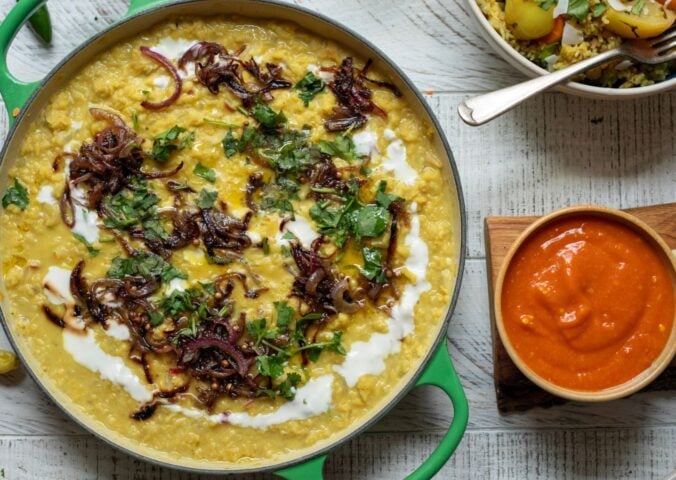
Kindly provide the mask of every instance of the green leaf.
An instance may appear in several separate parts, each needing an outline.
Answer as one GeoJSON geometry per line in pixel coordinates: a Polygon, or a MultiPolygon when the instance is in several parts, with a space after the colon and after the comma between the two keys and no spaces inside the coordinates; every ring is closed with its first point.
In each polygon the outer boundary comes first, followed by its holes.
{"type": "Polygon", "coordinates": [[[106,207],[105,211],[107,215],[104,219],[104,223],[107,227],[111,228],[124,230],[156,215],[156,206],[159,201],[157,196],[146,188],[142,186],[138,186],[135,190],[124,189],[112,196],[105,197],[103,201],[106,207]]]}
{"type": "Polygon", "coordinates": [[[274,378],[282,376],[284,373],[284,366],[287,360],[286,355],[261,355],[256,358],[256,366],[260,374],[274,378]]]}
{"type": "Polygon", "coordinates": [[[278,394],[284,398],[290,400],[294,398],[295,394],[296,387],[300,384],[301,376],[297,373],[288,373],[285,381],[278,385],[277,390],[278,394]]]}
{"type": "Polygon", "coordinates": [[[631,9],[631,14],[636,15],[641,15],[645,7],[645,1],[643,0],[637,0],[634,4],[631,9]]]}
{"type": "Polygon", "coordinates": [[[154,160],[160,163],[165,163],[173,152],[177,150],[181,150],[189,146],[194,139],[194,132],[184,136],[183,138],[179,140],[179,136],[184,133],[187,129],[177,126],[175,126],[170,129],[158,135],[154,138],[153,146],[151,151],[151,155],[154,160]]]}
{"type": "Polygon", "coordinates": [[[386,209],[379,205],[368,204],[355,212],[352,217],[353,227],[353,231],[358,238],[365,237],[375,237],[381,235],[386,229],[389,219],[389,213],[386,209]]]}
{"type": "Polygon", "coordinates": [[[29,196],[26,187],[21,184],[16,177],[14,180],[14,185],[8,188],[2,198],[2,202],[3,208],[7,209],[8,206],[12,204],[17,206],[22,212],[26,209],[29,203],[29,196]]]}
{"type": "Polygon", "coordinates": [[[548,10],[553,6],[559,2],[556,0],[540,0],[539,2],[539,6],[544,10],[548,10]]]}
{"type": "Polygon", "coordinates": [[[380,181],[379,185],[378,185],[375,199],[377,204],[385,208],[389,208],[390,204],[396,201],[401,201],[404,199],[396,195],[386,193],[387,184],[386,181],[380,181]]]}
{"type": "Polygon", "coordinates": [[[282,111],[276,113],[269,105],[258,102],[252,109],[252,115],[261,125],[269,129],[273,129],[288,121],[282,111]]]}
{"type": "Polygon", "coordinates": [[[114,278],[122,278],[126,276],[134,276],[139,275],[148,278],[153,277],[161,279],[162,282],[168,282],[175,278],[187,279],[187,275],[180,271],[156,254],[147,252],[140,252],[128,258],[120,257],[116,257],[113,259],[107,275],[114,278]]]}
{"type": "Polygon", "coordinates": [[[150,311],[149,313],[148,311],[149,318],[151,325],[155,327],[158,326],[164,322],[165,318],[165,317],[161,312],[157,311],[150,311]]]}
{"type": "Polygon", "coordinates": [[[207,209],[213,207],[218,197],[218,192],[205,189],[202,189],[196,202],[198,207],[202,209],[207,209]]]}
{"type": "Polygon", "coordinates": [[[306,108],[308,107],[311,100],[319,93],[325,89],[325,83],[321,79],[315,76],[312,72],[308,72],[294,87],[297,90],[299,90],[299,97],[303,102],[306,108]]]}
{"type": "Polygon", "coordinates": [[[537,59],[539,64],[544,67],[547,67],[547,62],[546,60],[548,57],[557,53],[559,46],[559,42],[554,43],[550,44],[543,47],[538,54],[537,59]]]}
{"type": "Polygon", "coordinates": [[[211,183],[214,183],[216,179],[216,172],[212,169],[204,166],[200,163],[197,163],[193,171],[195,175],[205,179],[206,180],[211,183]]]}
{"type": "Polygon", "coordinates": [[[569,0],[569,2],[567,14],[573,16],[579,21],[583,21],[586,17],[589,12],[589,0],[569,0]]]}
{"type": "Polygon", "coordinates": [[[232,130],[229,130],[224,137],[222,141],[223,150],[227,158],[229,158],[239,152],[239,143],[237,139],[233,136],[232,130]]]}
{"type": "Polygon", "coordinates": [[[135,110],[133,110],[132,113],[132,121],[133,129],[138,131],[139,127],[138,112],[135,110]]]}
{"type": "Polygon", "coordinates": [[[289,327],[295,316],[295,312],[293,308],[288,305],[286,301],[275,301],[274,304],[277,316],[276,325],[278,333],[282,334],[287,332],[289,327]]]}
{"type": "Polygon", "coordinates": [[[160,307],[164,315],[168,317],[175,317],[179,314],[188,313],[197,310],[197,307],[194,302],[197,296],[195,291],[192,289],[188,289],[184,290],[174,290],[167,296],[160,301],[160,307]]]}
{"type": "Polygon", "coordinates": [[[90,242],[89,242],[81,235],[73,232],[73,236],[79,241],[86,246],[86,247],[91,257],[96,257],[100,252],[98,249],[94,248],[90,242]]]}
{"type": "Polygon", "coordinates": [[[143,234],[144,238],[150,241],[167,240],[170,236],[168,232],[164,228],[161,222],[158,217],[154,217],[143,221],[142,225],[143,229],[143,234]]]}
{"type": "Polygon", "coordinates": [[[257,345],[261,343],[264,339],[274,339],[276,336],[276,329],[267,329],[267,322],[265,318],[260,318],[247,322],[246,326],[247,332],[254,340],[257,345]]]}
{"type": "Polygon", "coordinates": [[[353,140],[345,134],[340,134],[332,141],[323,140],[319,142],[319,147],[322,153],[324,153],[333,157],[338,157],[348,161],[352,161],[358,158],[353,140]]]}
{"type": "Polygon", "coordinates": [[[597,18],[603,15],[607,9],[607,5],[604,3],[599,3],[594,6],[592,13],[593,18],[597,18]]]}
{"type": "Polygon", "coordinates": [[[381,284],[386,281],[386,276],[382,264],[382,252],[378,249],[365,246],[362,250],[362,254],[364,262],[364,266],[361,270],[361,274],[370,281],[381,284]]]}

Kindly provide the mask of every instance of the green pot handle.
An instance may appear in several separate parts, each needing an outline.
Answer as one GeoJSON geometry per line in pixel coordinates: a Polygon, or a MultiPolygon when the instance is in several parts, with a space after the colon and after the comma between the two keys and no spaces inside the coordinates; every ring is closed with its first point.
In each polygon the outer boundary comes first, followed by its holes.
{"type": "Polygon", "coordinates": [[[125,18],[136,14],[142,11],[152,7],[159,4],[167,2],[169,0],[131,0],[130,5],[124,17],[125,18]]]}
{"type": "Polygon", "coordinates": [[[20,0],[12,9],[0,25],[0,92],[9,115],[9,125],[13,124],[21,108],[41,82],[25,82],[18,79],[10,73],[7,63],[7,55],[12,41],[21,27],[41,6],[46,0],[20,0]]]}
{"type": "MultiPolygon", "coordinates": [[[[431,385],[441,388],[450,398],[453,406],[453,419],[449,428],[439,445],[425,461],[412,473],[408,476],[406,480],[429,480],[444,466],[459,444],[465,431],[468,420],[468,404],[465,394],[451,360],[445,342],[437,348],[425,370],[414,386],[431,385]]],[[[322,469],[327,455],[322,455],[300,464],[275,472],[276,475],[288,480],[320,480],[323,478],[322,469]]]]}

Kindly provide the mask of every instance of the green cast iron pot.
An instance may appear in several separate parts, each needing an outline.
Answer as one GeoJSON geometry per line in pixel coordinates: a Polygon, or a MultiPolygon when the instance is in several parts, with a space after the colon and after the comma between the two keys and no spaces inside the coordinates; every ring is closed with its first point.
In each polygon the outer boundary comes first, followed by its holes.
{"type": "MultiPolygon", "coordinates": [[[[413,84],[381,51],[354,32],[321,15],[298,7],[267,0],[190,0],[164,4],[165,0],[133,0],[125,17],[78,48],[51,71],[43,81],[26,83],[15,78],[8,70],[6,59],[10,43],[19,29],[46,0],[20,0],[0,25],[0,91],[10,116],[11,131],[0,155],[0,191],[4,191],[8,181],[7,172],[18,156],[18,150],[31,120],[35,118],[53,94],[82,67],[92,61],[95,56],[123,39],[134,36],[173,15],[191,15],[235,14],[247,17],[269,18],[291,21],[316,34],[334,40],[374,62],[402,91],[407,102],[436,128],[435,147],[441,158],[447,158],[444,168],[455,200],[456,218],[455,231],[459,233],[455,246],[458,262],[452,297],[444,319],[439,319],[439,331],[421,363],[401,381],[399,387],[385,397],[379,406],[364,419],[324,444],[290,456],[286,459],[248,467],[226,468],[207,461],[188,462],[181,460],[172,461],[161,455],[153,455],[148,450],[108,435],[89,418],[74,408],[53,385],[38,375],[31,364],[29,352],[23,351],[21,342],[1,313],[3,327],[27,370],[44,391],[76,422],[103,440],[138,458],[168,467],[201,473],[240,473],[260,471],[272,471],[279,476],[290,480],[321,479],[324,462],[329,451],[373,425],[413,388],[423,385],[433,385],[442,389],[450,398],[453,405],[452,423],[436,449],[408,478],[415,480],[429,479],[440,470],[460,443],[468,421],[468,403],[448,353],[445,340],[447,328],[458,295],[464,263],[466,224],[461,186],[452,154],[437,120],[413,84]]],[[[4,281],[0,280],[0,289],[4,290],[4,281]]]]}

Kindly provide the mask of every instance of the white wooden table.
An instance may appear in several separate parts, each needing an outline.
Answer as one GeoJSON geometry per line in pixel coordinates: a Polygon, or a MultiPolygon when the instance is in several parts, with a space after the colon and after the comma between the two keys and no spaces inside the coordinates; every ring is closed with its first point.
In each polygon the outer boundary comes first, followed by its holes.
{"type": "MultiPolygon", "coordinates": [[[[573,404],[506,416],[499,415],[495,405],[482,222],[486,215],[540,214],[571,203],[595,203],[621,208],[676,201],[676,92],[649,99],[619,103],[590,101],[555,93],[539,96],[489,125],[478,129],[463,125],[454,108],[463,97],[520,81],[523,77],[495,55],[481,37],[462,0],[296,0],[299,4],[319,11],[360,32],[399,64],[423,92],[439,119],[456,156],[464,189],[469,227],[465,273],[460,297],[448,335],[452,355],[470,402],[470,423],[463,442],[437,478],[609,478],[664,478],[676,472],[676,395],[672,392],[640,394],[632,398],[601,405],[573,404]]],[[[0,378],[0,470],[0,478],[17,479],[178,479],[197,478],[140,462],[100,442],[67,419],[22,371],[0,378]]],[[[441,393],[430,388],[415,391],[373,429],[332,452],[325,468],[329,478],[401,478],[414,469],[439,441],[451,418],[450,404],[441,393]]],[[[10,67],[23,79],[39,79],[70,50],[117,19],[126,10],[126,0],[51,0],[49,4],[55,29],[53,47],[44,49],[25,28],[18,36],[10,52],[10,67]]],[[[0,19],[4,17],[16,0],[0,0],[0,19]]],[[[4,139],[8,129],[4,111],[0,123],[0,138],[4,139]]],[[[0,347],[7,347],[7,339],[1,334],[0,347]]]]}

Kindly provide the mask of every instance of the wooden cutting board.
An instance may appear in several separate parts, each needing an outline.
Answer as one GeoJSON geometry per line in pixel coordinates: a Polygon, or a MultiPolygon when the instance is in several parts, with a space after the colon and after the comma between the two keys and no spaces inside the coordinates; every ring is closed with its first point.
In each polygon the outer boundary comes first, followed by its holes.
{"type": "MultiPolygon", "coordinates": [[[[526,410],[535,407],[547,407],[568,402],[566,400],[555,396],[541,389],[520,372],[508,355],[501,341],[496,327],[493,300],[493,293],[499,271],[509,249],[520,233],[540,217],[535,216],[523,217],[489,217],[485,217],[485,238],[489,293],[491,308],[491,331],[493,347],[494,381],[498,408],[501,413],[526,410]]],[[[624,210],[638,217],[657,231],[672,249],[676,251],[676,203],[628,209],[624,210]]],[[[676,357],[667,369],[656,379],[641,391],[676,390],[676,357]]]]}

